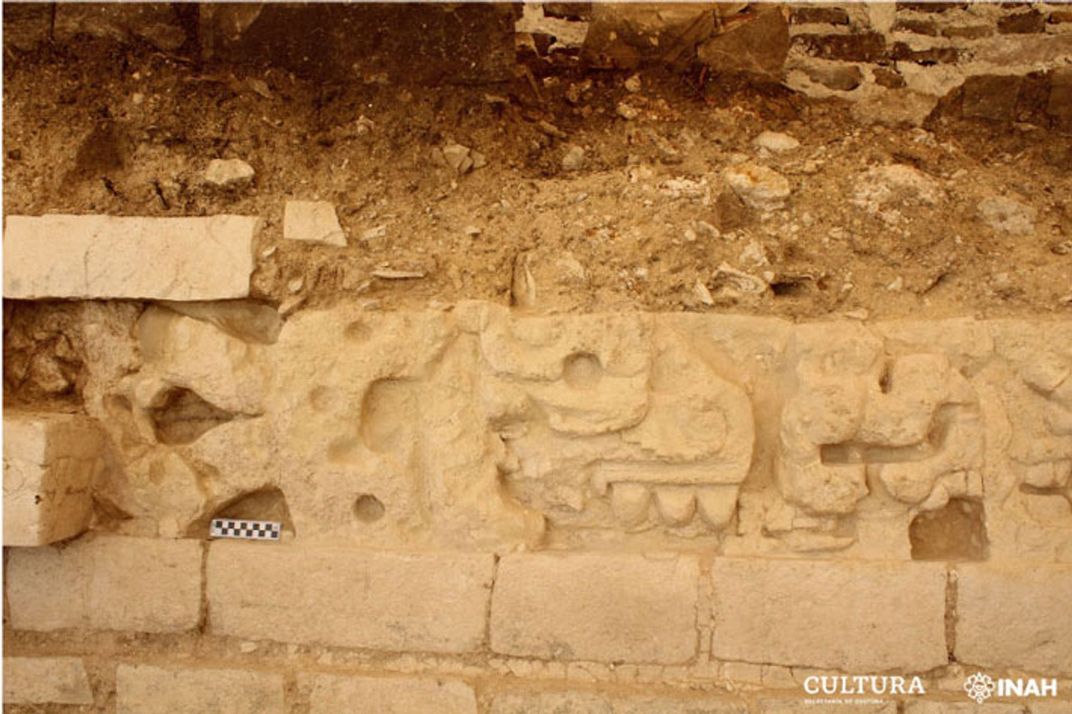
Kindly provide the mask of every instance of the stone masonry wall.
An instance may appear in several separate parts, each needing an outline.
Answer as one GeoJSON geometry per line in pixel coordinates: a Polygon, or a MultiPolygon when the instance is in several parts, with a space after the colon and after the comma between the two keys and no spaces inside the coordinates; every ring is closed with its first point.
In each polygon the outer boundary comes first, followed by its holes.
{"type": "Polygon", "coordinates": [[[919,124],[929,117],[953,116],[1002,122],[1025,122],[1072,131],[1072,11],[1067,4],[1049,3],[898,2],[843,4],[794,4],[790,6],[791,47],[785,64],[787,85],[812,97],[840,97],[854,102],[859,119],[890,124],[919,124]]]}
{"type": "MultiPolygon", "coordinates": [[[[77,406],[8,405],[4,413],[5,619],[4,700],[11,711],[210,712],[672,713],[801,711],[809,676],[917,675],[927,691],[864,696],[851,705],[808,705],[807,711],[1050,713],[1072,709],[1072,326],[1069,320],[831,321],[795,324],[776,319],[710,314],[541,315],[476,301],[420,312],[384,312],[367,302],[289,315],[243,300],[253,221],[236,218],[158,219],[7,218],[4,297],[95,299],[62,306],[85,367],[77,406]],[[970,706],[963,680],[976,670],[996,676],[1054,678],[1059,696],[970,706]],[[213,516],[282,521],[281,543],[212,540],[207,527],[213,516]],[[150,243],[158,256],[151,281],[137,266],[150,243]],[[39,246],[63,237],[66,260],[52,260],[39,246]],[[202,234],[197,261],[182,261],[184,240],[202,234]],[[213,274],[203,262],[232,267],[213,274]]],[[[20,302],[46,319],[57,304],[20,302]]]]}

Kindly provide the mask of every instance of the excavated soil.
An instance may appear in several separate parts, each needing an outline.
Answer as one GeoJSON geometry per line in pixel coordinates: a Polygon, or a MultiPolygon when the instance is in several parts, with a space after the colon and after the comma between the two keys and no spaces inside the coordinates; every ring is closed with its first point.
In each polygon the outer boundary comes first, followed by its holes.
{"type": "Polygon", "coordinates": [[[536,286],[536,307],[549,310],[714,310],[812,318],[842,313],[857,317],[1070,314],[1072,302],[1072,137],[1029,126],[933,121],[924,129],[859,126],[843,103],[807,101],[780,88],[732,88],[695,73],[646,73],[631,81],[624,73],[574,71],[542,79],[519,71],[517,82],[486,86],[419,87],[378,84],[329,85],[274,70],[254,73],[200,68],[161,53],[86,43],[71,49],[48,48],[35,54],[8,53],[4,69],[5,215],[56,212],[170,216],[234,213],[261,215],[253,296],[302,310],[348,299],[374,300],[381,308],[433,306],[470,298],[510,301],[515,266],[527,267],[536,286]],[[350,243],[345,249],[301,244],[282,239],[284,201],[315,198],[334,202],[350,243]],[[745,208],[721,180],[724,168],[745,159],[770,167],[788,178],[792,191],[787,205],[764,216],[745,208]],[[852,199],[869,185],[867,169],[893,163],[914,167],[939,185],[934,205],[898,194],[876,211],[852,199]],[[1036,210],[1033,232],[1018,236],[995,229],[979,216],[980,200],[1005,195],[1036,210]],[[206,185],[202,174],[212,158],[242,158],[257,170],[252,186],[223,191],[206,185]],[[433,158],[434,151],[454,141],[486,156],[486,165],[461,175],[433,158]],[[721,289],[716,272],[722,263],[772,284],[760,294],[721,289]],[[752,141],[762,130],[785,132],[801,142],[796,150],[774,154],[756,149],[752,141]],[[577,171],[561,168],[570,143],[585,148],[584,164],[577,171]],[[423,273],[421,278],[398,280],[372,276],[382,268],[423,273]]]}

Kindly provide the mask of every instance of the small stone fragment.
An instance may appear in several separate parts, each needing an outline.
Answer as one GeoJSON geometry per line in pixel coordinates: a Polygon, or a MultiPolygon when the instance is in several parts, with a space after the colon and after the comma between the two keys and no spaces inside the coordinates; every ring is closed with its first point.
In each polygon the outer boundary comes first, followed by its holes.
{"type": "MultiPolygon", "coordinates": [[[[863,74],[857,66],[849,64],[842,65],[838,64],[823,63],[805,67],[804,71],[812,81],[821,84],[827,88],[839,91],[850,91],[857,88],[863,80],[863,74]]],[[[876,82],[878,82],[879,71],[885,68],[876,68],[874,71],[876,75],[876,82]]]]}
{"type": "Polygon", "coordinates": [[[346,238],[337,218],[334,205],[325,201],[302,201],[287,201],[285,208],[284,223],[284,239],[344,247],[347,245],[346,238]]]}
{"type": "Polygon", "coordinates": [[[372,274],[378,278],[392,280],[417,279],[425,277],[426,273],[421,271],[412,271],[388,269],[377,269],[372,274]]]}
{"type": "Polygon", "coordinates": [[[979,214],[985,223],[997,231],[1017,235],[1028,235],[1034,232],[1034,224],[1037,214],[1036,209],[1018,201],[1006,197],[996,196],[983,199],[978,205],[979,214]]]}
{"type": "Polygon", "coordinates": [[[894,164],[868,169],[856,181],[857,188],[852,202],[866,208],[872,212],[891,202],[908,203],[936,204],[939,196],[939,186],[936,181],[914,167],[904,164],[894,164]]]}
{"type": "Polygon", "coordinates": [[[531,307],[535,304],[536,296],[536,284],[530,268],[531,254],[527,252],[523,252],[516,257],[514,261],[511,288],[512,304],[519,307],[531,307]]]}
{"type": "Polygon", "coordinates": [[[697,300],[704,305],[710,306],[714,305],[714,300],[708,288],[704,285],[702,281],[697,280],[693,288],[693,293],[697,300]]]}
{"type": "Polygon", "coordinates": [[[757,210],[770,211],[782,208],[790,193],[789,181],[774,170],[749,162],[728,167],[723,173],[725,181],[745,204],[757,210]]]}
{"type": "Polygon", "coordinates": [[[204,176],[206,182],[215,186],[223,188],[236,188],[250,183],[256,174],[251,165],[240,159],[214,159],[209,163],[204,176]]]}
{"type": "Polygon", "coordinates": [[[625,102],[619,102],[616,108],[617,114],[624,119],[629,120],[633,120],[639,116],[639,110],[625,102]]]}
{"type": "Polygon", "coordinates": [[[585,160],[585,152],[583,148],[577,145],[569,144],[562,160],[562,168],[567,171],[575,171],[580,169],[584,166],[585,160]]]}
{"type": "Polygon", "coordinates": [[[636,74],[631,76],[624,82],[624,86],[627,91],[631,93],[638,93],[642,88],[642,81],[640,76],[636,74]]]}
{"type": "Polygon", "coordinates": [[[769,287],[765,281],[758,277],[733,268],[728,263],[721,263],[718,268],[713,279],[713,283],[720,294],[724,294],[731,297],[737,297],[743,295],[758,295],[767,291],[769,287]]]}
{"type": "Polygon", "coordinates": [[[797,139],[787,134],[781,132],[763,131],[753,141],[754,145],[759,148],[763,148],[776,153],[790,151],[799,147],[800,143],[797,139]]]}
{"type": "Polygon", "coordinates": [[[446,164],[458,174],[464,174],[474,168],[474,159],[470,156],[471,152],[470,148],[456,143],[447,145],[441,150],[443,158],[446,164]]]}
{"type": "Polygon", "coordinates": [[[374,240],[385,237],[387,229],[386,223],[367,230],[361,234],[360,239],[365,242],[374,240]]]}

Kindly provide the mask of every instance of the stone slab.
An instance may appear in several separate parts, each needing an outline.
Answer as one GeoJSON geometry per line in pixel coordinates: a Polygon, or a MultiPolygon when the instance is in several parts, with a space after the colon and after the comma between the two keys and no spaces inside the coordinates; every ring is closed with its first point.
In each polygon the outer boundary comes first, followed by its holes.
{"type": "Polygon", "coordinates": [[[4,297],[22,299],[67,298],[90,299],[127,298],[183,301],[243,298],[249,295],[249,279],[254,268],[253,241],[258,219],[250,216],[220,215],[205,217],[130,217],[50,214],[41,216],[7,216],[3,242],[4,274],[4,297]]]}

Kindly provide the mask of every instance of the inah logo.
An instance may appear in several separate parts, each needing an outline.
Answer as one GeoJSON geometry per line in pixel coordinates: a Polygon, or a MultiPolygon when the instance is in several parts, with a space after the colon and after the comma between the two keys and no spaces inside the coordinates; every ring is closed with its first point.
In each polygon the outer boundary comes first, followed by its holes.
{"type": "Polygon", "coordinates": [[[977,704],[981,704],[992,695],[995,689],[995,684],[992,678],[988,675],[978,672],[966,678],[963,687],[970,698],[974,700],[977,704]]]}
{"type": "Polygon", "coordinates": [[[968,696],[979,705],[992,696],[1003,698],[1018,697],[1056,697],[1058,693],[1058,682],[1056,678],[1011,678],[1003,677],[996,680],[985,674],[977,672],[965,680],[963,687],[968,696]]]}

